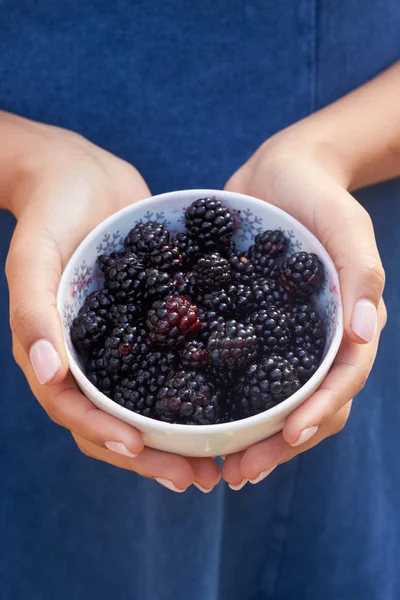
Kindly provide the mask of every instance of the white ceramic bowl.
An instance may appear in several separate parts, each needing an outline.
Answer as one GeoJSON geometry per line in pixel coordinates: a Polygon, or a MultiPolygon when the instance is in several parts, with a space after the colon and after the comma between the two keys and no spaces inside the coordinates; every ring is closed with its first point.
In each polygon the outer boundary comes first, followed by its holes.
{"type": "Polygon", "coordinates": [[[81,390],[97,407],[132,425],[142,432],[146,446],[187,456],[219,456],[239,451],[280,431],[287,416],[316,390],[326,376],[338,350],[343,334],[342,310],[338,278],[334,265],[328,254],[316,237],[290,215],[272,205],[248,196],[222,191],[198,189],[166,193],[131,205],[114,214],[92,230],[79,246],[65,268],[58,290],[57,303],[62,322],[70,368],[81,390]],[[71,343],[69,329],[72,320],[77,314],[87,294],[102,287],[103,276],[95,264],[98,254],[120,250],[127,232],[139,221],[153,220],[164,224],[172,233],[184,229],[184,209],[198,198],[212,196],[224,202],[231,210],[235,217],[237,226],[235,240],[239,249],[246,249],[252,242],[257,233],[267,229],[282,229],[290,240],[290,252],[300,251],[315,252],[323,262],[326,276],[322,287],[316,299],[316,305],[325,322],[327,338],[323,361],[315,374],[299,391],[277,406],[261,414],[232,423],[205,426],[173,425],[141,416],[118,405],[95,388],[85,376],[80,360],[71,343]]]}

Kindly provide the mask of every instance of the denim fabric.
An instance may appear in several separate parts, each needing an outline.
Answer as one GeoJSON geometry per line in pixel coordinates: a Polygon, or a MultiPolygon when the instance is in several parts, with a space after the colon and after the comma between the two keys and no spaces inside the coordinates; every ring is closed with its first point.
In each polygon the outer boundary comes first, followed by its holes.
{"type": "MultiPolygon", "coordinates": [[[[262,483],[234,492],[222,483],[207,497],[194,488],[180,496],[152,482],[81,456],[68,432],[51,423],[32,395],[11,354],[6,283],[3,271],[0,278],[1,417],[0,422],[0,598],[6,600],[188,600],[398,600],[400,596],[400,483],[398,427],[400,423],[399,262],[400,182],[393,182],[363,191],[359,197],[371,214],[388,276],[386,296],[389,318],[374,371],[355,403],[348,425],[342,433],[278,469],[262,483]]],[[[0,108],[75,130],[136,165],[154,193],[190,187],[220,187],[267,136],[341,96],[385,68],[400,56],[400,12],[398,0],[205,0],[200,3],[181,0],[89,0],[85,2],[38,0],[0,0],[0,108]]],[[[14,223],[10,214],[0,214],[0,252],[3,265],[14,223]]]]}

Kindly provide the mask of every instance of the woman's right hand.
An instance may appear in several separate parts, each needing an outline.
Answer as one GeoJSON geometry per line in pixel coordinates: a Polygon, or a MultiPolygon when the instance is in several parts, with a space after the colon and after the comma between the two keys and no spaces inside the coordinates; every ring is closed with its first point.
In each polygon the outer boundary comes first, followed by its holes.
{"type": "Polygon", "coordinates": [[[71,431],[79,448],[87,455],[150,478],[175,491],[185,491],[192,483],[204,491],[210,491],[220,480],[219,468],[212,459],[192,459],[144,448],[141,434],[131,426],[98,409],[81,393],[68,369],[60,320],[56,307],[56,293],[61,274],[71,254],[83,238],[94,226],[119,209],[150,195],[148,187],[135,168],[74,133],[0,113],[0,127],[4,148],[14,148],[13,159],[14,177],[3,178],[5,204],[17,217],[18,222],[11,244],[6,266],[10,295],[10,319],[15,359],[23,371],[35,396],[53,421],[71,431]]]}

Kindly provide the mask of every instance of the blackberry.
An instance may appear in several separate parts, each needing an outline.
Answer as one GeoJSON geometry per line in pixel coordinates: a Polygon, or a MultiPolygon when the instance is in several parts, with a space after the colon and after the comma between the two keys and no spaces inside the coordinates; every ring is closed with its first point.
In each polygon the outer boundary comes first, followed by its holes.
{"type": "Polygon", "coordinates": [[[139,320],[143,317],[143,307],[141,303],[128,302],[127,304],[114,304],[111,306],[107,316],[110,321],[111,321],[112,327],[117,327],[123,324],[133,324],[139,320]]]}
{"type": "Polygon", "coordinates": [[[165,382],[161,379],[164,378],[173,370],[177,367],[177,358],[175,353],[171,351],[165,352],[151,350],[147,355],[143,357],[140,363],[140,368],[148,372],[161,383],[165,382]]]}
{"type": "Polygon", "coordinates": [[[160,420],[173,423],[205,425],[215,423],[219,416],[221,400],[221,392],[206,378],[204,374],[193,371],[176,371],[169,376],[165,383],[159,390],[155,410],[157,416],[160,420]]]}
{"type": "Polygon", "coordinates": [[[258,353],[258,340],[253,326],[240,323],[234,320],[229,320],[224,323],[217,329],[211,333],[207,346],[210,367],[217,371],[232,371],[241,369],[247,364],[256,360],[258,353]]]}
{"type": "Polygon", "coordinates": [[[206,294],[204,297],[203,303],[205,308],[209,311],[215,312],[219,315],[228,316],[232,314],[233,310],[233,304],[232,299],[229,295],[227,291],[222,290],[206,294]]]}
{"type": "Polygon", "coordinates": [[[146,257],[158,246],[168,245],[170,241],[170,235],[167,229],[162,224],[151,221],[143,223],[137,223],[133,229],[129,233],[126,237],[124,243],[126,248],[140,257],[146,257]]]}
{"type": "Polygon", "coordinates": [[[253,255],[261,255],[273,257],[277,257],[286,253],[288,246],[288,240],[282,231],[278,230],[269,230],[259,233],[255,238],[254,243],[248,250],[249,258],[253,255]]]}
{"type": "Polygon", "coordinates": [[[173,293],[175,289],[174,281],[168,273],[159,270],[154,268],[146,269],[146,295],[151,298],[157,297],[162,298],[173,293]]]}
{"type": "Polygon", "coordinates": [[[249,260],[246,256],[238,255],[232,255],[230,259],[230,265],[233,272],[233,280],[235,284],[242,285],[249,285],[255,277],[255,267],[249,260]]]}
{"type": "Polygon", "coordinates": [[[107,326],[105,320],[94,311],[89,311],[87,312],[81,312],[72,322],[70,330],[72,343],[78,351],[83,351],[94,347],[100,343],[107,334],[107,326]]]}
{"type": "Polygon", "coordinates": [[[182,264],[186,267],[191,267],[198,259],[201,255],[201,251],[198,245],[187,233],[183,232],[178,232],[172,241],[173,246],[177,248],[179,252],[182,257],[182,264]]]}
{"type": "Polygon", "coordinates": [[[324,276],[324,272],[322,264],[316,254],[303,252],[299,252],[291,255],[283,264],[279,273],[279,281],[283,288],[293,295],[296,296],[307,298],[321,286],[324,276]]]}
{"type": "Polygon", "coordinates": [[[154,302],[147,314],[146,324],[148,331],[148,335],[152,343],[162,346],[173,348],[181,344],[190,336],[194,335],[199,332],[201,326],[198,307],[186,296],[175,296],[162,300],[158,300],[154,302]]]}
{"type": "Polygon", "coordinates": [[[191,370],[203,370],[207,367],[208,361],[208,354],[206,346],[203,342],[195,340],[191,340],[186,342],[180,353],[181,358],[181,362],[184,369],[191,370]]]}
{"type": "Polygon", "coordinates": [[[283,355],[288,349],[290,341],[290,333],[287,324],[287,318],[285,314],[273,306],[266,308],[252,314],[246,319],[245,323],[253,325],[260,344],[262,354],[269,354],[273,353],[283,355]]]}
{"type": "Polygon", "coordinates": [[[102,318],[107,319],[109,314],[109,312],[115,301],[112,295],[105,289],[103,290],[93,292],[86,297],[83,307],[80,310],[80,314],[91,311],[95,313],[102,318]]]}
{"type": "Polygon", "coordinates": [[[211,198],[203,198],[195,201],[187,209],[185,215],[186,228],[191,238],[195,240],[201,248],[209,252],[229,247],[234,230],[234,221],[233,217],[227,208],[218,200],[211,198]]]}
{"type": "Polygon", "coordinates": [[[173,296],[186,296],[190,298],[194,304],[199,305],[203,304],[204,299],[204,295],[202,291],[198,289],[195,278],[193,272],[181,273],[183,272],[179,272],[174,274],[174,278],[173,282],[174,286],[174,289],[172,293],[173,296]]]}
{"type": "Polygon", "coordinates": [[[248,253],[248,258],[251,262],[254,268],[257,277],[267,279],[265,278],[275,279],[279,272],[280,267],[278,263],[275,258],[267,255],[260,254],[256,252],[253,254],[248,253]]]}
{"type": "Polygon", "coordinates": [[[296,371],[289,361],[278,355],[273,354],[264,358],[257,364],[253,364],[249,366],[238,388],[238,406],[241,413],[247,417],[265,411],[286,399],[298,390],[300,386],[296,371]]]}
{"type": "Polygon", "coordinates": [[[104,273],[106,286],[120,303],[127,303],[132,300],[140,300],[144,297],[146,275],[144,269],[144,264],[133,254],[127,254],[121,257],[114,258],[110,258],[101,264],[101,268],[104,273]]]}
{"type": "Polygon", "coordinates": [[[151,349],[151,345],[147,335],[147,331],[141,323],[134,325],[124,324],[113,329],[110,336],[104,342],[105,351],[103,356],[106,370],[110,373],[123,377],[128,376],[130,372],[137,370],[137,364],[141,362],[151,349]]]}
{"type": "Polygon", "coordinates": [[[294,305],[287,313],[287,322],[291,334],[292,344],[295,348],[300,348],[316,355],[319,359],[322,355],[326,341],[324,324],[316,311],[311,304],[294,305]]]}
{"type": "Polygon", "coordinates": [[[229,287],[227,291],[228,295],[232,302],[233,310],[239,316],[247,313],[254,310],[254,296],[253,292],[249,286],[243,285],[233,285],[229,287]]]}
{"type": "Polygon", "coordinates": [[[279,308],[286,308],[294,303],[291,296],[280,286],[278,282],[270,279],[261,279],[259,280],[253,280],[250,285],[253,301],[253,307],[255,310],[267,308],[271,305],[273,305],[279,308]]]}
{"type": "Polygon", "coordinates": [[[120,385],[117,384],[113,399],[116,403],[134,412],[150,418],[154,417],[154,409],[160,385],[156,378],[152,377],[146,370],[140,370],[132,377],[123,379],[120,385]]]}
{"type": "Polygon", "coordinates": [[[115,384],[118,379],[113,377],[106,368],[104,357],[105,348],[98,348],[93,351],[87,364],[86,373],[87,377],[92,384],[103,393],[111,398],[115,384]]]}
{"type": "Polygon", "coordinates": [[[232,282],[232,274],[229,262],[218,253],[213,253],[200,258],[194,267],[193,272],[198,287],[207,292],[218,291],[227,287],[232,282]]]}
{"type": "Polygon", "coordinates": [[[285,357],[295,369],[297,373],[300,383],[303,384],[307,382],[317,370],[319,362],[318,358],[314,355],[300,348],[298,348],[293,351],[287,353],[285,357]]]}
{"type": "Polygon", "coordinates": [[[152,251],[149,257],[149,262],[151,266],[165,272],[171,273],[176,270],[180,268],[183,259],[180,253],[178,248],[174,246],[170,243],[169,245],[159,246],[152,251]]]}
{"type": "Polygon", "coordinates": [[[212,332],[216,331],[220,326],[225,323],[224,317],[213,311],[208,311],[204,309],[200,309],[200,322],[201,320],[200,340],[207,343],[212,332]]]}

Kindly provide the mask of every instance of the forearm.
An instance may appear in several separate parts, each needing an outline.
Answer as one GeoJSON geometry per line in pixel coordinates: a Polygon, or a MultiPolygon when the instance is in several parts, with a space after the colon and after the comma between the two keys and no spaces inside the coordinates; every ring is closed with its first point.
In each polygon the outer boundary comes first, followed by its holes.
{"type": "Polygon", "coordinates": [[[384,180],[400,176],[400,60],[390,68],[369,82],[337,101],[300,122],[292,128],[296,138],[306,136],[310,139],[319,159],[323,161],[330,170],[336,170],[347,189],[355,189],[384,180]]]}

